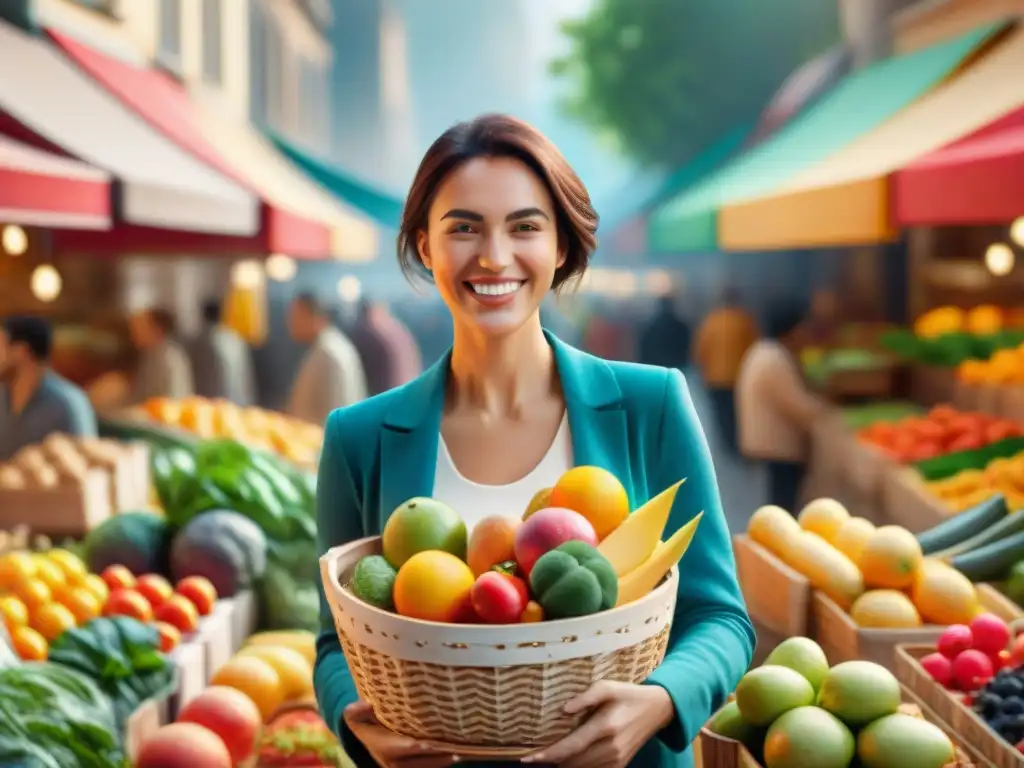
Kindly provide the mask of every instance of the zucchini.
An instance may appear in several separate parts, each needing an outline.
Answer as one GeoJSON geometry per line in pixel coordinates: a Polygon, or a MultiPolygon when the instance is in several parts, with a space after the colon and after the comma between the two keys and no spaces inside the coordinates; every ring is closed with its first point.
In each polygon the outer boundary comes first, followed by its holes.
{"type": "Polygon", "coordinates": [[[948,519],[925,531],[916,535],[925,556],[953,547],[980,534],[1009,514],[1004,495],[996,494],[985,501],[948,519]]]}
{"type": "Polygon", "coordinates": [[[1021,558],[1024,548],[1024,529],[1011,535],[984,546],[959,555],[950,560],[949,565],[959,571],[974,583],[1001,581],[1007,576],[1011,569],[1021,558]]]}
{"type": "Polygon", "coordinates": [[[966,552],[971,551],[1015,534],[1024,530],[1024,510],[1018,510],[1000,520],[983,531],[953,546],[931,554],[931,556],[948,562],[953,558],[966,552]]]}

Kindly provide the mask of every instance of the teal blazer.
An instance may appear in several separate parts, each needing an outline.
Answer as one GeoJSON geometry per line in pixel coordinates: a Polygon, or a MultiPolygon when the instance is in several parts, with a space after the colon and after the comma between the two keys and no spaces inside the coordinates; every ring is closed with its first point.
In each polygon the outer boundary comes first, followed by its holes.
{"type": "MultiPolygon", "coordinates": [[[[664,687],[675,704],[676,719],[638,752],[632,764],[646,768],[694,765],[689,747],[710,715],[723,705],[751,661],[755,637],[737,581],[734,559],[709,450],[682,375],[676,370],[602,360],[567,345],[545,332],[553,351],[567,407],[575,464],[603,466],[623,482],[633,509],[682,478],[686,478],[675,499],[665,538],[701,511],[705,512],[695,537],[680,565],[679,591],[666,659],[646,682],[664,687]]],[[[334,412],[327,419],[318,482],[319,552],[362,537],[380,534],[390,513],[407,499],[432,493],[450,352],[413,382],[334,412]]],[[[314,677],[319,709],[358,765],[375,764],[342,722],[343,709],[358,697],[321,588],[322,622],[314,677]]]]}

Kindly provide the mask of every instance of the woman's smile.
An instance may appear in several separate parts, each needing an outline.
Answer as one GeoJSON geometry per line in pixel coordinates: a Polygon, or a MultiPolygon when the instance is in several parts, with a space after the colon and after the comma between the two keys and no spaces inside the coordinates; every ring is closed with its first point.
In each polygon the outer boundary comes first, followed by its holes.
{"type": "Polygon", "coordinates": [[[515,300],[521,288],[525,286],[528,281],[524,279],[497,277],[486,277],[468,279],[463,283],[469,294],[475,300],[486,308],[496,308],[505,306],[515,300]]]}

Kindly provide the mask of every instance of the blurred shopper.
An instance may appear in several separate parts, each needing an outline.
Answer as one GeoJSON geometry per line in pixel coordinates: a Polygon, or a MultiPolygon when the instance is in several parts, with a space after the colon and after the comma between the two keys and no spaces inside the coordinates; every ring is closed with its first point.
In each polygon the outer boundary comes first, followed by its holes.
{"type": "Polygon", "coordinates": [[[358,402],[367,396],[367,380],[359,354],[352,341],[331,321],[330,311],[311,293],[301,293],[291,302],[288,315],[289,332],[296,342],[310,346],[302,362],[293,384],[288,410],[292,416],[314,424],[323,424],[330,412],[337,408],[358,402]]]}
{"type": "Polygon", "coordinates": [[[383,340],[391,358],[385,389],[398,387],[419,376],[423,369],[420,351],[415,339],[409,329],[391,313],[387,306],[382,303],[371,303],[366,313],[370,324],[377,332],[383,340]]]}
{"type": "Polygon", "coordinates": [[[170,311],[162,308],[151,308],[136,313],[129,319],[129,331],[133,343],[140,354],[131,384],[130,397],[131,404],[138,404],[155,397],[184,398],[195,394],[192,365],[187,353],[177,337],[175,320],[170,311]]]}
{"type": "Polygon", "coordinates": [[[96,437],[97,424],[94,410],[85,392],[53,371],[49,364],[52,345],[52,328],[46,320],[35,317],[10,317],[0,328],[0,461],[8,460],[23,447],[41,442],[52,433],[96,437]]]}
{"type": "Polygon", "coordinates": [[[691,338],[692,334],[690,326],[677,314],[675,299],[669,295],[658,299],[654,313],[641,331],[639,342],[639,362],[669,368],[682,369],[689,364],[691,338]]]}
{"type": "Polygon", "coordinates": [[[368,397],[389,390],[394,362],[389,346],[379,330],[371,320],[371,303],[368,298],[362,297],[356,305],[354,321],[350,325],[349,336],[359,355],[366,378],[368,397]]]}
{"type": "Polygon", "coordinates": [[[768,502],[794,512],[805,469],[811,425],[826,406],[806,388],[792,346],[802,314],[794,308],[787,308],[772,314],[767,324],[767,337],[754,343],[744,358],[737,381],[736,398],[739,421],[739,448],[745,457],[764,462],[768,476],[768,502]]]}
{"type": "Polygon", "coordinates": [[[188,346],[195,383],[195,393],[203,397],[229,400],[241,406],[250,406],[256,403],[255,378],[251,349],[235,330],[222,323],[222,309],[219,302],[210,300],[204,303],[202,310],[204,327],[188,346]]]}
{"type": "Polygon", "coordinates": [[[735,452],[737,438],[736,411],[734,391],[740,367],[745,355],[758,338],[757,324],[752,314],[740,305],[738,293],[732,287],[725,289],[720,306],[709,313],[697,332],[694,348],[694,360],[702,375],[724,444],[735,452]]]}
{"type": "Polygon", "coordinates": [[[832,290],[820,289],[813,293],[809,314],[799,325],[794,333],[793,344],[797,350],[807,347],[829,347],[837,342],[841,321],[839,303],[837,296],[832,290]]]}

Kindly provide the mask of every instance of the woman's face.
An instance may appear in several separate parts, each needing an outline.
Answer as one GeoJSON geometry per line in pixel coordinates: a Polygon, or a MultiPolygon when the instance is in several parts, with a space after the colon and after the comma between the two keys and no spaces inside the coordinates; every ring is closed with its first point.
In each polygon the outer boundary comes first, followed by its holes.
{"type": "Polygon", "coordinates": [[[423,264],[431,270],[440,295],[448,307],[456,325],[469,326],[491,334],[506,334],[516,330],[535,314],[553,282],[556,269],[564,263],[565,257],[559,249],[555,209],[545,184],[524,164],[512,158],[476,158],[458,167],[441,184],[429,212],[427,230],[418,235],[418,247],[423,264]]]}

